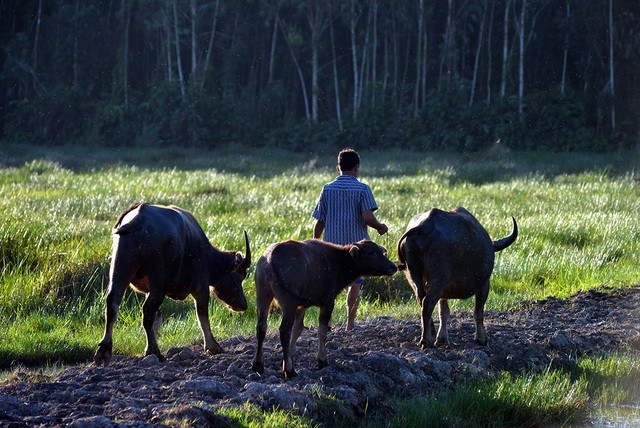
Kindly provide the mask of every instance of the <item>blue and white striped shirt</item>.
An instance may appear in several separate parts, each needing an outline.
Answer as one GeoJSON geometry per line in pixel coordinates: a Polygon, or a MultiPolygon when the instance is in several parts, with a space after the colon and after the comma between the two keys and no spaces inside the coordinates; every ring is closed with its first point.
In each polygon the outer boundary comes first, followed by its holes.
{"type": "Polygon", "coordinates": [[[375,211],[377,207],[373,194],[369,186],[358,181],[356,177],[349,175],[340,175],[332,182],[324,185],[315,208],[312,214],[313,218],[324,223],[324,241],[345,245],[365,239],[370,239],[366,224],[363,217],[363,212],[369,210],[375,211]]]}

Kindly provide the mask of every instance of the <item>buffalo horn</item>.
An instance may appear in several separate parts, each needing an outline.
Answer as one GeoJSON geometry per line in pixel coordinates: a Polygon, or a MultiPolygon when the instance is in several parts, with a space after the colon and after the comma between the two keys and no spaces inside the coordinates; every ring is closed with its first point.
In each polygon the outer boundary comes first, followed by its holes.
{"type": "Polygon", "coordinates": [[[250,267],[251,261],[251,251],[248,236],[246,230],[244,231],[245,241],[245,247],[246,251],[245,258],[240,267],[240,269],[245,270],[245,271],[250,267]]]}

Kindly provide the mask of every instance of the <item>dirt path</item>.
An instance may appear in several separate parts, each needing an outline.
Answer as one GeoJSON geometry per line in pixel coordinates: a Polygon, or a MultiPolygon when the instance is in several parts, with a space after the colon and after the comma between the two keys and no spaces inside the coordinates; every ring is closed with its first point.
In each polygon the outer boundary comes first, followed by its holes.
{"type": "Polygon", "coordinates": [[[316,331],[309,328],[300,338],[295,365],[298,377],[286,381],[279,371],[281,356],[279,338],[269,334],[265,346],[265,372],[262,377],[250,371],[255,343],[253,337],[237,337],[221,342],[227,353],[211,357],[203,355],[198,348],[174,348],[166,352],[167,361],[160,364],[155,356],[143,358],[115,357],[109,367],[77,366],[69,368],[55,378],[36,383],[19,381],[0,386],[0,426],[60,426],[93,427],[161,425],[170,421],[190,420],[190,425],[206,426],[220,421],[214,414],[216,408],[250,402],[267,410],[277,406],[312,417],[323,414],[327,396],[331,396],[356,417],[380,408],[386,398],[393,396],[413,396],[472,377],[482,377],[497,371],[541,370],[570,364],[578,356],[604,354],[615,350],[640,348],[640,286],[623,290],[589,291],[565,300],[551,298],[508,311],[488,311],[484,317],[491,343],[484,348],[472,342],[474,328],[471,313],[453,313],[450,322],[450,336],[455,346],[422,352],[417,345],[420,329],[416,305],[416,320],[406,321],[382,317],[361,324],[347,334],[341,326],[335,327],[328,337],[329,366],[319,371],[314,368],[317,350],[316,331]]]}

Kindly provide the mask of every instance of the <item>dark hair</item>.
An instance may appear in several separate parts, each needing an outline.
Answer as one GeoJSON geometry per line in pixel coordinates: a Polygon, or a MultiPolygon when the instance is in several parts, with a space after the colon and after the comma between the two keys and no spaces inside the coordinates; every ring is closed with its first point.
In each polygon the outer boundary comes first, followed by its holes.
{"type": "Polygon", "coordinates": [[[339,152],[338,157],[338,165],[341,171],[350,171],[359,166],[360,162],[360,158],[357,152],[350,148],[344,148],[339,152]]]}

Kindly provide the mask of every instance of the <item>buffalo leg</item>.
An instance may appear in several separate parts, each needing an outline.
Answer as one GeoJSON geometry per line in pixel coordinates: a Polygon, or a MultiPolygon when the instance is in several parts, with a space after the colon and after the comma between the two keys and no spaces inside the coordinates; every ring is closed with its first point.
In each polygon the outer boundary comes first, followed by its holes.
{"type": "MultiPolygon", "coordinates": [[[[268,315],[274,297],[269,287],[265,285],[256,287],[257,318],[256,329],[256,333],[257,345],[252,366],[252,370],[258,373],[264,374],[263,349],[264,341],[266,336],[268,325],[268,315]]],[[[262,278],[259,271],[256,274],[256,284],[262,284],[262,278]]]]}
{"type": "Polygon", "coordinates": [[[119,310],[119,306],[122,300],[124,292],[130,282],[132,275],[117,274],[112,265],[111,272],[111,280],[106,297],[105,316],[105,331],[96,351],[94,357],[94,363],[97,365],[109,365],[112,356],[113,338],[112,340],[113,329],[119,310]]]}
{"type": "Polygon", "coordinates": [[[160,352],[154,329],[155,318],[163,300],[163,296],[162,296],[152,292],[148,293],[142,308],[142,324],[146,334],[146,341],[147,341],[144,355],[146,356],[154,354],[158,357],[160,361],[164,361],[164,358],[160,352]]]}
{"type": "Polygon", "coordinates": [[[282,320],[279,329],[280,339],[283,350],[283,361],[282,366],[285,378],[288,379],[297,376],[297,374],[293,368],[293,362],[290,347],[292,335],[292,329],[295,321],[296,313],[296,308],[286,305],[288,306],[282,307],[282,320]]]}
{"type": "Polygon", "coordinates": [[[306,308],[299,307],[296,312],[295,322],[294,322],[291,339],[290,346],[290,352],[292,359],[295,355],[297,341],[301,334],[303,330],[304,326],[304,319],[306,312],[306,308]]]}
{"type": "Polygon", "coordinates": [[[194,295],[195,305],[199,326],[203,335],[205,352],[211,355],[215,355],[223,352],[223,349],[214,338],[211,331],[210,325],[209,312],[208,314],[209,298],[208,289],[206,286],[203,290],[194,295]]]}
{"type": "Polygon", "coordinates": [[[440,345],[442,344],[447,345],[451,345],[449,338],[447,324],[448,319],[450,315],[450,310],[447,299],[440,299],[439,304],[439,310],[440,325],[438,331],[436,342],[436,345],[440,345]]]}
{"type": "Polygon", "coordinates": [[[488,341],[486,332],[483,324],[484,322],[484,306],[488,297],[489,289],[489,281],[487,280],[485,284],[482,288],[476,295],[475,300],[474,317],[476,328],[474,336],[474,341],[478,344],[482,346],[486,346],[488,341]]]}
{"type": "Polygon", "coordinates": [[[354,282],[348,287],[347,298],[347,307],[348,311],[347,322],[346,330],[348,331],[353,329],[355,325],[355,319],[359,305],[360,301],[360,292],[361,286],[358,282],[354,282]]]}
{"type": "Polygon", "coordinates": [[[427,278],[424,274],[422,255],[419,248],[414,248],[414,245],[407,245],[405,249],[407,260],[407,267],[409,275],[405,275],[413,290],[416,298],[419,305],[422,305],[428,286],[427,278]]]}
{"type": "Polygon", "coordinates": [[[441,295],[440,288],[434,280],[432,283],[424,287],[428,290],[422,302],[421,320],[422,328],[422,336],[419,344],[423,350],[434,345],[433,332],[434,329],[432,317],[435,307],[439,300],[437,296],[441,295]]]}
{"type": "Polygon", "coordinates": [[[435,336],[435,327],[432,318],[432,313],[435,307],[436,301],[430,303],[427,299],[429,288],[429,284],[428,279],[424,271],[421,250],[414,245],[407,244],[405,249],[407,260],[408,272],[407,279],[414,291],[416,299],[421,309],[421,336],[419,344],[423,350],[433,345],[433,336],[435,336]]]}
{"type": "Polygon", "coordinates": [[[334,303],[332,302],[322,307],[321,306],[319,316],[318,335],[319,347],[318,349],[317,366],[320,369],[328,365],[327,358],[326,347],[327,333],[329,329],[329,325],[334,307],[334,303]]]}

